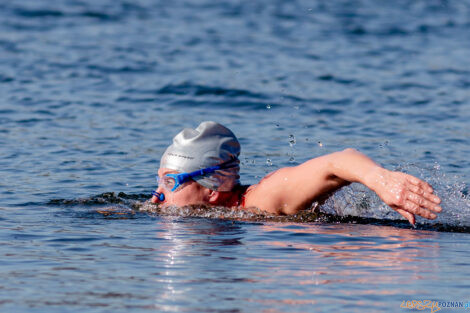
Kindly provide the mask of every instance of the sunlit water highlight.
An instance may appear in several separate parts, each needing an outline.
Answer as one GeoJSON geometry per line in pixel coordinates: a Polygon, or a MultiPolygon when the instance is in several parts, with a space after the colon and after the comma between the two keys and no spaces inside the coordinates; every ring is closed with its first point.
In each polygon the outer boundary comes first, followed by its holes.
{"type": "Polygon", "coordinates": [[[469,1],[394,1],[389,3],[367,0],[345,1],[207,1],[13,0],[0,3],[0,312],[409,312],[399,306],[405,300],[468,301],[470,203],[469,196],[470,166],[470,80],[469,1]],[[418,220],[415,229],[361,185],[353,184],[296,216],[275,217],[256,210],[246,211],[208,207],[162,208],[148,203],[160,155],[181,127],[194,127],[204,120],[216,120],[230,127],[242,142],[242,183],[253,184],[278,167],[294,166],[310,158],[349,147],[357,148],[388,168],[406,171],[430,182],[443,201],[444,212],[434,221],[418,220]]]}

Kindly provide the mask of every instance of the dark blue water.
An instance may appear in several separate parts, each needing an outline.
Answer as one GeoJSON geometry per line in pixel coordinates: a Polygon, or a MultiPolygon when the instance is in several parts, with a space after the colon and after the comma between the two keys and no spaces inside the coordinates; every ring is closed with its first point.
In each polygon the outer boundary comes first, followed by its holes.
{"type": "Polygon", "coordinates": [[[469,189],[470,169],[470,1],[228,1],[20,0],[0,2],[0,312],[118,312],[141,311],[184,312],[408,312],[399,305],[405,300],[468,301],[470,209],[469,189]],[[216,120],[234,130],[242,144],[242,183],[251,184],[278,167],[297,165],[307,159],[349,147],[357,148],[390,169],[404,170],[429,181],[443,200],[444,211],[435,223],[419,220],[417,229],[412,229],[372,193],[356,184],[342,190],[320,207],[320,217],[312,212],[284,219],[225,210],[156,210],[145,202],[154,186],[159,157],[181,127],[195,127],[203,120],[216,120]]]}

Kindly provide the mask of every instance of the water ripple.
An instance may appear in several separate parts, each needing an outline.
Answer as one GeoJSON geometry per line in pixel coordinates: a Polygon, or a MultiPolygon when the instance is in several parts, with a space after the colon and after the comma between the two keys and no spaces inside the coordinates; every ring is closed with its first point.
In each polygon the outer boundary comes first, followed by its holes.
{"type": "Polygon", "coordinates": [[[176,85],[168,85],[163,87],[155,92],[158,94],[190,95],[197,96],[213,95],[214,96],[221,96],[229,98],[244,97],[259,99],[267,99],[268,97],[260,93],[254,93],[250,91],[246,90],[234,89],[228,89],[220,87],[216,87],[199,85],[188,83],[188,82],[176,85]]]}

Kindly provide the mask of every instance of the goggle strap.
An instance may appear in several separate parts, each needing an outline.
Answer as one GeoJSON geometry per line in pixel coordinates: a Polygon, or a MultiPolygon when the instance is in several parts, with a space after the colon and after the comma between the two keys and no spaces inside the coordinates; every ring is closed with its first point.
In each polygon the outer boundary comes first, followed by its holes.
{"type": "Polygon", "coordinates": [[[237,164],[229,164],[233,161],[231,159],[229,162],[225,163],[215,166],[202,169],[189,173],[188,174],[189,177],[199,176],[203,176],[207,174],[209,174],[221,169],[225,169],[232,168],[237,166],[237,164]]]}

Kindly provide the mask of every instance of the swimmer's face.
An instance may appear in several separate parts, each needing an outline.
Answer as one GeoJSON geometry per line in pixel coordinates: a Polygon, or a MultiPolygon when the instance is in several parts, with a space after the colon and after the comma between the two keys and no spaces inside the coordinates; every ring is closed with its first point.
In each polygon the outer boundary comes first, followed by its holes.
{"type": "MultiPolygon", "coordinates": [[[[209,204],[210,192],[212,191],[191,180],[182,185],[182,186],[173,192],[167,190],[160,185],[156,190],[156,192],[164,194],[165,198],[163,202],[160,202],[156,196],[151,197],[151,203],[160,203],[165,206],[173,205],[178,206],[204,204],[209,204]]],[[[165,168],[160,168],[158,172],[159,177],[162,178],[167,174],[174,173],[178,173],[177,171],[165,168]]]]}

